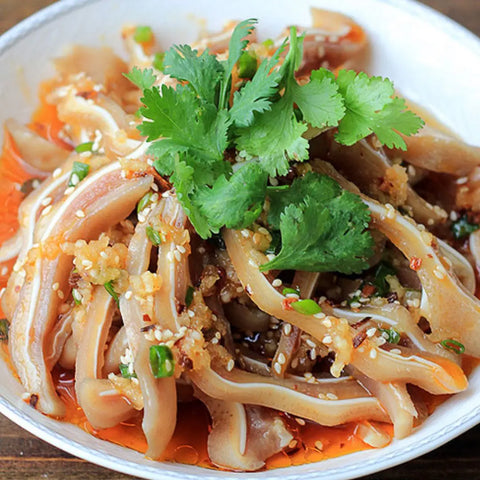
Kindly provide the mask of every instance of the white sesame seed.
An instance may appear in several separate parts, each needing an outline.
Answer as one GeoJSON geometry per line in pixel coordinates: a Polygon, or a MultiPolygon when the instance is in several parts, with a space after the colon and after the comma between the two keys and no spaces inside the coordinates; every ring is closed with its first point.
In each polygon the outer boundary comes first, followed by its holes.
{"type": "Polygon", "coordinates": [[[166,359],[165,362],[165,367],[168,372],[170,372],[172,369],[172,364],[170,360],[168,359],[166,359]]]}
{"type": "Polygon", "coordinates": [[[286,322],[283,326],[283,333],[287,336],[289,336],[292,330],[292,328],[291,324],[287,323],[286,322]]]}
{"type": "Polygon", "coordinates": [[[202,255],[205,254],[206,251],[204,247],[200,247],[196,250],[202,255]]]}
{"type": "Polygon", "coordinates": [[[308,379],[313,377],[313,374],[311,372],[307,372],[305,373],[304,374],[304,378],[308,379]]]}
{"type": "Polygon", "coordinates": [[[132,291],[128,290],[125,294],[125,299],[129,300],[132,296],[132,291]]]}
{"type": "Polygon", "coordinates": [[[221,335],[220,332],[217,331],[215,334],[215,337],[220,340],[221,339],[221,335]]]}
{"type": "Polygon", "coordinates": [[[314,361],[315,360],[317,355],[316,354],[316,349],[314,348],[310,350],[309,356],[312,361],[314,361]]]}
{"type": "Polygon", "coordinates": [[[327,328],[331,328],[332,327],[332,323],[330,319],[329,318],[325,318],[327,319],[323,320],[322,324],[327,328]]]}
{"type": "Polygon", "coordinates": [[[75,173],[73,173],[70,178],[70,183],[72,186],[76,186],[80,181],[80,180],[79,176],[75,173]]]}
{"type": "Polygon", "coordinates": [[[336,396],[334,393],[328,392],[326,395],[326,397],[330,400],[338,400],[337,394],[336,396]]]}
{"type": "Polygon", "coordinates": [[[311,340],[307,338],[305,341],[308,346],[312,348],[315,348],[316,346],[316,344],[311,340]]]}
{"type": "Polygon", "coordinates": [[[284,365],[286,362],[286,358],[284,354],[282,353],[280,353],[277,360],[280,365],[284,365]]]}
{"type": "Polygon", "coordinates": [[[319,440],[317,440],[314,445],[316,446],[314,447],[321,451],[323,450],[323,443],[319,440]]]}
{"type": "Polygon", "coordinates": [[[29,400],[31,396],[31,394],[27,392],[24,392],[21,396],[22,400],[29,400]]]}
{"type": "Polygon", "coordinates": [[[282,368],[280,364],[276,362],[275,362],[273,366],[274,369],[277,374],[280,374],[282,370],[282,368]]]}
{"type": "Polygon", "coordinates": [[[288,293],[284,296],[287,298],[294,298],[298,299],[299,297],[299,295],[295,293],[288,293]]]}
{"type": "Polygon", "coordinates": [[[361,303],[357,302],[352,302],[350,305],[350,306],[352,309],[356,309],[361,307],[361,303]]]}
{"type": "Polygon", "coordinates": [[[72,186],[70,187],[69,187],[65,190],[64,195],[68,196],[69,195],[76,189],[72,186]]]}
{"type": "Polygon", "coordinates": [[[1,270],[1,276],[3,276],[7,275],[8,271],[8,267],[4,266],[3,266],[1,270]]]}
{"type": "Polygon", "coordinates": [[[371,359],[375,359],[377,356],[377,351],[375,349],[371,349],[369,353],[369,355],[371,359]]]}
{"type": "Polygon", "coordinates": [[[219,343],[219,342],[218,338],[214,337],[213,339],[212,337],[211,343],[215,345],[219,343]]]}
{"type": "Polygon", "coordinates": [[[278,279],[273,280],[272,285],[274,287],[280,287],[282,284],[283,283],[282,280],[277,278],[278,279]]]}
{"type": "Polygon", "coordinates": [[[313,315],[313,316],[318,319],[322,319],[326,317],[326,315],[322,312],[320,312],[313,315]]]}
{"type": "Polygon", "coordinates": [[[394,354],[401,355],[401,353],[402,353],[400,349],[395,348],[391,350],[390,349],[390,353],[394,354]]]}
{"type": "Polygon", "coordinates": [[[227,364],[227,368],[226,366],[227,371],[229,371],[229,372],[233,370],[235,363],[233,359],[230,359],[227,364]]]}
{"type": "Polygon", "coordinates": [[[195,312],[191,310],[188,310],[187,312],[189,317],[192,318],[195,316],[195,312]]]}
{"type": "Polygon", "coordinates": [[[182,245],[178,245],[177,248],[178,251],[183,254],[184,253],[186,252],[185,246],[184,248],[182,245]]]}
{"type": "Polygon", "coordinates": [[[53,171],[52,176],[54,178],[58,178],[60,176],[62,172],[60,168],[57,168],[53,171]]]}
{"type": "Polygon", "coordinates": [[[295,419],[298,424],[302,426],[304,426],[306,424],[305,420],[304,420],[301,418],[296,417],[295,419]]]}
{"type": "Polygon", "coordinates": [[[289,444],[288,443],[288,447],[293,449],[294,448],[296,447],[298,442],[296,441],[298,440],[291,440],[289,444]]]}
{"type": "Polygon", "coordinates": [[[441,280],[445,278],[445,275],[443,269],[437,265],[434,270],[434,272],[433,272],[436,277],[441,280]]]}
{"type": "Polygon", "coordinates": [[[60,299],[64,299],[65,296],[63,291],[59,290],[57,291],[57,295],[60,299]]]}
{"type": "Polygon", "coordinates": [[[387,203],[385,206],[387,211],[386,217],[389,219],[394,219],[396,215],[396,212],[394,208],[391,204],[387,203]]]}
{"type": "Polygon", "coordinates": [[[327,345],[332,343],[332,337],[329,335],[327,335],[323,338],[322,343],[327,344],[327,345]]]}
{"type": "Polygon", "coordinates": [[[468,177],[461,177],[456,180],[456,183],[460,185],[463,184],[467,183],[468,179],[468,177]]]}
{"type": "Polygon", "coordinates": [[[241,230],[241,233],[243,237],[248,238],[250,235],[250,231],[246,229],[242,229],[244,230],[241,230]]]}
{"type": "Polygon", "coordinates": [[[367,337],[373,337],[375,334],[377,329],[375,327],[368,329],[366,332],[367,337]]]}
{"type": "Polygon", "coordinates": [[[176,249],[173,253],[175,257],[175,258],[179,263],[181,260],[181,253],[177,250],[176,249]]]}
{"type": "Polygon", "coordinates": [[[43,216],[48,214],[52,209],[52,205],[49,205],[45,208],[44,208],[41,214],[43,216]]]}
{"type": "Polygon", "coordinates": [[[42,200],[41,205],[46,206],[47,206],[52,203],[52,198],[50,197],[46,197],[42,200]]]}
{"type": "Polygon", "coordinates": [[[266,256],[269,261],[272,261],[277,257],[273,254],[267,254],[266,256]]]}
{"type": "Polygon", "coordinates": [[[80,218],[84,218],[86,216],[84,211],[80,209],[75,212],[76,217],[80,218]]]}
{"type": "Polygon", "coordinates": [[[60,285],[58,284],[60,283],[56,282],[52,285],[52,290],[55,291],[57,291],[58,290],[60,285]]]}

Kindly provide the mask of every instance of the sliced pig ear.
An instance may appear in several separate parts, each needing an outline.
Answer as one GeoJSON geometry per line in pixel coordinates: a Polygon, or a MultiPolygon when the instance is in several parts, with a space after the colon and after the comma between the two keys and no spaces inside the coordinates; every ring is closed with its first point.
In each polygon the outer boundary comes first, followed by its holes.
{"type": "Polygon", "coordinates": [[[223,234],[228,253],[238,276],[253,302],[262,310],[277,318],[285,321],[308,333],[321,342],[328,338],[327,347],[336,353],[336,360],[342,368],[350,363],[367,376],[379,381],[406,382],[415,384],[432,393],[452,393],[465,389],[467,385],[465,375],[459,366],[441,357],[427,361],[422,356],[409,353],[405,356],[392,354],[381,349],[374,342],[367,338],[358,349],[353,349],[353,338],[358,332],[349,325],[346,319],[335,317],[331,308],[326,304],[322,304],[323,312],[328,315],[328,323],[314,316],[303,315],[293,310],[284,309],[284,297],[272,287],[266,276],[257,267],[266,262],[266,257],[254,247],[251,236],[247,237],[240,232],[226,229],[223,234]]]}
{"type": "MultiPolygon", "coordinates": [[[[184,301],[186,289],[190,282],[188,267],[189,237],[186,227],[187,218],[174,194],[163,197],[146,212],[143,221],[138,223],[128,248],[127,269],[129,275],[139,275],[148,270],[151,257],[152,243],[147,234],[147,227],[160,228],[164,237],[158,248],[157,273],[162,277],[162,284],[159,291],[154,294],[151,316],[152,321],[161,328],[176,332],[180,326],[177,309],[177,305],[184,301]],[[181,253],[177,248],[183,241],[185,245],[181,253]]],[[[149,361],[149,350],[152,343],[145,338],[140,329],[145,326],[142,308],[135,296],[124,293],[120,298],[120,308],[129,345],[134,357],[134,369],[137,375],[144,400],[144,413],[142,425],[148,444],[147,456],[156,459],[160,458],[174,432],[176,423],[177,401],[175,380],[174,376],[165,378],[154,378],[149,361]]]]}
{"type": "Polygon", "coordinates": [[[151,176],[128,179],[122,178],[120,163],[114,162],[91,174],[79,184],[71,195],[64,196],[38,224],[38,247],[31,249],[25,268],[27,279],[20,291],[20,297],[12,318],[9,345],[12,358],[25,389],[29,392],[39,396],[38,407],[42,412],[56,416],[63,416],[65,407],[56,394],[46,357],[45,341],[54,324],[62,298],[66,298],[70,290],[68,279],[71,268],[71,257],[61,252],[56,252],[52,260],[47,255],[47,248],[54,238],[56,242],[95,238],[102,232],[127,217],[140,199],[150,188],[152,181],[151,176]],[[51,287],[58,283],[59,288],[56,292],[51,287]],[[79,211],[83,212],[81,216],[75,214],[79,211]]]}
{"type": "Polygon", "coordinates": [[[415,135],[409,137],[403,136],[407,146],[407,151],[402,151],[392,150],[393,154],[399,156],[411,164],[431,171],[445,173],[457,176],[461,176],[468,175],[475,167],[480,165],[480,147],[471,146],[456,138],[426,125],[420,132],[415,135]]]}
{"type": "MultiPolygon", "coordinates": [[[[455,339],[464,345],[466,353],[477,357],[480,356],[480,302],[459,280],[455,274],[455,269],[463,276],[466,269],[460,267],[458,255],[453,256],[450,250],[443,244],[438,247],[438,240],[431,234],[417,225],[410,219],[399,214],[389,215],[386,207],[374,201],[363,198],[371,211],[374,227],[383,233],[409,259],[416,258],[419,266],[417,272],[423,289],[422,294],[421,313],[428,319],[432,332],[429,339],[438,342],[447,339],[455,339]]],[[[470,287],[471,279],[468,273],[466,282],[470,287]]]]}
{"type": "Polygon", "coordinates": [[[279,379],[265,377],[235,369],[230,372],[221,370],[221,374],[209,367],[202,367],[190,371],[189,375],[196,387],[209,396],[222,400],[267,407],[286,412],[299,417],[309,419],[324,426],[333,426],[365,418],[382,421],[386,421],[386,414],[377,399],[370,396],[364,389],[363,392],[353,391],[348,379],[327,383],[320,383],[317,389],[302,388],[302,381],[295,381],[283,382],[279,379]],[[335,389],[334,400],[326,395],[331,393],[335,389]]]}
{"type": "Polygon", "coordinates": [[[195,394],[208,408],[212,421],[212,429],[209,434],[208,441],[208,451],[210,459],[217,466],[233,470],[248,471],[254,471],[263,467],[266,459],[285,448],[293,438],[278,414],[261,407],[247,406],[240,403],[215,399],[206,395],[197,389],[195,394]]]}

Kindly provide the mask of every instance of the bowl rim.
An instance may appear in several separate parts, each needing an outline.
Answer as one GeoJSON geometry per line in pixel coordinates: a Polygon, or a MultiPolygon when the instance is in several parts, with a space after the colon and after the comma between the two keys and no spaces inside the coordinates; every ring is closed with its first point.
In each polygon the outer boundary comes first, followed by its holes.
{"type": "MultiPolygon", "coordinates": [[[[105,468],[142,478],[180,478],[190,480],[196,480],[200,477],[206,480],[235,479],[241,477],[268,478],[261,474],[267,474],[270,480],[296,478],[299,474],[294,466],[263,472],[244,473],[222,472],[222,476],[210,474],[208,469],[202,469],[202,473],[190,473],[159,469],[152,466],[140,465],[113,455],[103,453],[101,459],[97,451],[91,449],[52,430],[47,426],[32,421],[29,415],[20,408],[10,403],[0,393],[0,412],[16,424],[48,443],[68,453],[105,468]]],[[[362,462],[361,470],[355,465],[316,472],[301,473],[304,478],[313,479],[324,473],[331,480],[345,478],[345,473],[351,479],[370,474],[402,464],[436,449],[480,423],[480,399],[479,405],[452,423],[405,448],[399,448],[384,456],[381,462],[374,458],[362,462]]],[[[102,0],[58,0],[57,2],[38,11],[20,22],[0,36],[0,57],[16,42],[24,38],[39,28],[87,5],[97,3],[102,0]]],[[[480,58],[480,38],[464,26],[429,6],[413,0],[371,0],[386,4],[426,20],[434,20],[440,29],[449,36],[459,41],[480,58]]],[[[349,455],[361,455],[361,451],[349,455]]]]}

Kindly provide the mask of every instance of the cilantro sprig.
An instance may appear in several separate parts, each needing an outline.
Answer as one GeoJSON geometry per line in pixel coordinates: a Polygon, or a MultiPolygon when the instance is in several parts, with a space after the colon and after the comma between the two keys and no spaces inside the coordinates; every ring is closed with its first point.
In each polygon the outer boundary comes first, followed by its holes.
{"type": "Polygon", "coordinates": [[[367,230],[369,215],[359,198],[342,190],[334,181],[322,176],[309,176],[294,182],[287,193],[268,188],[269,178],[285,175],[293,162],[303,162],[309,159],[309,144],[304,135],[310,125],[320,131],[336,128],[336,142],[349,145],[373,133],[388,147],[407,148],[401,136],[416,133],[423,125],[422,119],[406,109],[404,100],[395,97],[391,80],[345,70],[336,75],[324,68],[312,72],[307,82],[297,83],[296,74],[303,60],[303,38],[292,26],[289,38],[270,56],[261,60],[249,47],[248,37],[255,27],[255,18],[238,23],[232,34],[226,59],[220,60],[207,49],[200,53],[187,45],[175,45],[164,53],[162,71],[180,82],[176,87],[157,86],[154,70],[134,68],[127,77],[143,91],[141,114],[144,121],[138,128],[150,143],[149,154],[155,157],[154,166],[161,175],[169,176],[179,200],[199,235],[204,238],[218,233],[222,227],[244,228],[255,222],[262,212],[267,195],[271,206],[269,220],[273,232],[279,231],[282,239],[280,253],[263,268],[292,268],[357,272],[367,266],[366,259],[371,252],[372,240],[367,230]],[[249,69],[250,80],[233,87],[234,73],[243,77],[246,57],[256,58],[256,68],[249,69]],[[299,197],[297,190],[306,193],[299,197]]]}

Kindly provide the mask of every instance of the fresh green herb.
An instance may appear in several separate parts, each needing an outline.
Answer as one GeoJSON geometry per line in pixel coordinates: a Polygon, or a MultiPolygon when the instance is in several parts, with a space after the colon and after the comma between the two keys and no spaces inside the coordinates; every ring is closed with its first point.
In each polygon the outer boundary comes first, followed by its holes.
{"type": "Polygon", "coordinates": [[[291,303],[290,306],[296,311],[303,314],[308,315],[313,315],[321,312],[322,310],[320,306],[313,300],[309,299],[305,299],[295,302],[291,303]]]}
{"type": "Polygon", "coordinates": [[[113,286],[113,282],[111,279],[110,281],[105,283],[104,286],[104,287],[109,294],[110,294],[116,303],[118,306],[119,304],[119,299],[118,295],[115,290],[113,286]]]}
{"type": "Polygon", "coordinates": [[[391,328],[389,329],[379,329],[379,330],[384,338],[386,339],[388,343],[394,344],[398,344],[401,338],[400,334],[395,329],[391,328]]]}
{"type": "Polygon", "coordinates": [[[142,90],[146,89],[150,89],[153,85],[155,83],[156,77],[152,69],[146,69],[142,71],[138,67],[134,66],[132,70],[128,73],[124,73],[123,75],[139,88],[142,90]]]}
{"type": "Polygon", "coordinates": [[[137,374],[135,372],[131,373],[128,365],[126,364],[120,363],[119,365],[119,369],[122,376],[124,378],[130,379],[131,378],[137,378],[137,374]]]}
{"type": "Polygon", "coordinates": [[[80,305],[82,302],[82,296],[79,291],[75,288],[73,288],[72,291],[72,295],[75,305],[80,305]]]}
{"type": "Polygon", "coordinates": [[[94,142],[92,141],[88,141],[90,142],[85,142],[80,144],[75,147],[75,151],[78,153],[90,152],[92,151],[94,142]]]}
{"type": "Polygon", "coordinates": [[[187,289],[185,297],[185,302],[187,309],[191,305],[193,300],[194,294],[194,288],[193,286],[189,286],[187,289]]]}
{"type": "Polygon", "coordinates": [[[463,354],[465,351],[465,346],[461,343],[455,340],[451,339],[446,339],[440,342],[443,347],[447,349],[452,351],[457,354],[463,354]]]}
{"type": "Polygon", "coordinates": [[[471,223],[468,218],[467,214],[463,214],[457,221],[452,222],[451,227],[452,232],[455,239],[460,239],[464,238],[470,234],[474,232],[480,228],[480,225],[476,223],[471,223]]]}
{"type": "Polygon", "coordinates": [[[357,273],[368,267],[367,259],[372,255],[373,240],[367,229],[370,221],[370,215],[368,209],[358,196],[341,189],[339,185],[327,176],[308,172],[304,177],[296,178],[289,189],[270,190],[271,210],[268,219],[269,223],[280,229],[282,240],[282,247],[279,254],[271,261],[260,267],[262,271],[273,269],[296,269],[308,271],[337,271],[348,274],[357,273]]]}
{"type": "Polygon", "coordinates": [[[160,233],[152,227],[147,225],[146,229],[146,233],[147,237],[154,246],[159,246],[162,242],[162,237],[160,233]]]}
{"type": "Polygon", "coordinates": [[[238,73],[239,78],[246,79],[252,79],[256,72],[258,64],[257,59],[254,53],[249,53],[251,52],[244,51],[240,57],[237,63],[238,73]]]}
{"type": "Polygon", "coordinates": [[[165,52],[156,52],[154,56],[153,65],[156,70],[163,72],[164,68],[164,64],[165,52]]]}
{"type": "Polygon", "coordinates": [[[300,295],[300,291],[297,289],[288,287],[284,287],[282,291],[282,295],[287,296],[285,295],[291,294],[299,296],[300,295]]]}
{"type": "Polygon", "coordinates": [[[153,39],[153,33],[151,27],[147,26],[137,26],[133,37],[136,43],[148,43],[152,41],[153,39]]]}
{"type": "Polygon", "coordinates": [[[147,192],[140,200],[137,205],[137,214],[141,212],[142,210],[146,208],[146,206],[150,203],[153,193],[151,192],[147,192]]]}
{"type": "Polygon", "coordinates": [[[332,180],[313,180],[308,195],[289,197],[288,201],[278,200],[274,190],[267,189],[268,178],[287,174],[291,163],[308,160],[308,142],[303,136],[309,125],[320,130],[338,127],[337,141],[349,145],[373,132],[386,145],[401,148],[406,147],[400,133],[408,135],[416,132],[424,122],[406,109],[404,101],[395,97],[393,86],[389,80],[349,71],[340,71],[337,78],[324,68],[312,72],[307,84],[299,85],[295,73],[301,64],[303,55],[303,36],[298,37],[295,28],[291,28],[289,42],[285,41],[269,58],[255,60],[255,72],[251,54],[247,52],[248,38],[257,20],[249,19],[237,24],[230,39],[228,59],[220,60],[207,49],[200,53],[187,45],[174,46],[164,53],[162,70],[180,82],[176,88],[154,86],[155,76],[152,70],[133,69],[128,78],[143,90],[141,114],[144,119],[138,130],[151,144],[147,153],[155,157],[154,166],[161,175],[168,176],[175,188],[178,198],[195,229],[202,238],[208,238],[225,226],[238,229],[248,226],[259,217],[268,191],[272,206],[268,221],[282,235],[282,247],[277,257],[263,268],[287,268],[313,270],[334,270],[346,273],[358,272],[367,267],[366,258],[371,254],[373,241],[367,229],[369,218],[368,211],[356,195],[345,192],[332,180]],[[250,79],[234,95],[231,103],[232,71],[236,64],[250,79]],[[282,62],[281,57],[288,43],[290,48],[282,62]],[[234,161],[230,152],[238,153],[234,161]]]}
{"type": "Polygon", "coordinates": [[[74,187],[88,175],[90,168],[88,164],[82,162],[74,161],[68,185],[70,187],[74,187]]]}
{"type": "Polygon", "coordinates": [[[373,283],[376,287],[376,291],[375,293],[377,296],[384,297],[390,292],[390,286],[385,278],[388,276],[392,276],[396,275],[396,271],[392,266],[385,262],[381,262],[376,269],[373,283]]]}
{"type": "Polygon", "coordinates": [[[361,295],[357,294],[347,299],[347,303],[350,307],[354,308],[357,308],[361,303],[360,301],[361,295]]]}
{"type": "Polygon", "coordinates": [[[7,319],[0,319],[0,342],[6,342],[8,341],[9,327],[9,323],[7,319]]]}
{"type": "Polygon", "coordinates": [[[164,345],[154,345],[150,347],[149,359],[150,361],[151,370],[155,378],[163,378],[172,376],[174,372],[174,360],[172,352],[168,346],[164,345]]]}
{"type": "Polygon", "coordinates": [[[281,236],[279,231],[278,230],[274,230],[270,232],[272,239],[272,240],[269,246],[265,252],[266,255],[271,254],[276,255],[280,252],[281,246],[281,236]]]}

